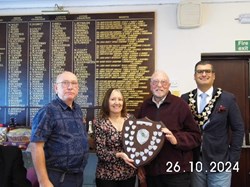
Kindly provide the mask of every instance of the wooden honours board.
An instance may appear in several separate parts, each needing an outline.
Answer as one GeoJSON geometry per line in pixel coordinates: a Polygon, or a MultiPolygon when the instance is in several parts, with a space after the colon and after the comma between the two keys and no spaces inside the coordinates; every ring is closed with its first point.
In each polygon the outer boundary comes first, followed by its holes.
{"type": "Polygon", "coordinates": [[[124,90],[129,112],[133,112],[149,93],[148,79],[153,72],[155,67],[155,61],[154,57],[155,53],[154,34],[155,20],[153,12],[137,13],[80,14],[60,16],[43,16],[39,15],[35,16],[8,16],[0,17],[0,123],[8,124],[11,118],[16,118],[17,123],[23,125],[31,125],[32,119],[38,109],[51,101],[55,95],[53,87],[57,75],[65,70],[74,72],[78,76],[80,89],[77,100],[86,116],[87,120],[92,120],[96,115],[106,90],[111,87],[116,87],[124,90]]]}

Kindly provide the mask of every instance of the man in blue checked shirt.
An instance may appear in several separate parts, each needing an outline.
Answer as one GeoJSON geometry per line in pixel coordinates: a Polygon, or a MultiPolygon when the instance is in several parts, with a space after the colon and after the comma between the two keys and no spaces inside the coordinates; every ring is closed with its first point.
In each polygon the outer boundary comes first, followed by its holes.
{"type": "Polygon", "coordinates": [[[83,123],[83,114],[79,105],[74,102],[75,99],[78,94],[79,88],[78,81],[76,75],[70,72],[66,71],[58,75],[55,85],[56,98],[50,103],[40,109],[33,119],[32,127],[31,144],[30,142],[32,158],[38,179],[40,187],[70,187],[68,186],[82,187],[83,183],[83,171],[87,163],[88,153],[88,148],[86,127],[83,123]]]}

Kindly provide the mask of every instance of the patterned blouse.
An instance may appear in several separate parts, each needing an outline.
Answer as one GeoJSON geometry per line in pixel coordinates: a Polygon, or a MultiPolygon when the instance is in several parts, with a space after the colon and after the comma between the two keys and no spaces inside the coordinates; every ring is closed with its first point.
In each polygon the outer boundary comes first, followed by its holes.
{"type": "MultiPolygon", "coordinates": [[[[116,152],[122,152],[123,150],[122,139],[122,132],[117,130],[112,124],[110,120],[108,119],[98,119],[95,124],[94,127],[95,136],[96,150],[98,161],[96,171],[96,178],[106,180],[125,180],[132,177],[136,175],[136,169],[133,168],[124,162],[124,160],[115,156],[116,152]]],[[[128,114],[125,119],[125,120],[131,117],[131,116],[132,115],[128,114]]]]}

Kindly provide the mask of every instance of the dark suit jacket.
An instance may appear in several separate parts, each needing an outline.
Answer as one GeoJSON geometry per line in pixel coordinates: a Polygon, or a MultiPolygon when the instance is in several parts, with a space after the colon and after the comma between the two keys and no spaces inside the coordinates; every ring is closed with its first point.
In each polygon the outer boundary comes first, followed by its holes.
{"type": "Polygon", "coordinates": [[[32,186],[30,182],[26,177],[26,170],[24,166],[24,163],[22,159],[22,154],[21,150],[17,147],[13,146],[1,146],[0,144],[0,187],[30,187],[32,186]]]}
{"type": "MultiPolygon", "coordinates": [[[[203,135],[202,144],[202,153],[203,165],[207,169],[213,166],[212,162],[231,162],[233,166],[240,158],[241,147],[243,142],[244,130],[244,123],[238,105],[237,105],[235,96],[229,92],[223,91],[221,95],[217,100],[210,116],[209,121],[203,129],[202,137],[203,135]],[[232,131],[229,134],[229,128],[232,131]]],[[[188,103],[189,101],[189,92],[180,96],[188,103]]],[[[196,156],[200,155],[200,151],[201,150],[197,149],[196,156]]],[[[197,95],[197,90],[196,88],[193,92],[194,95],[197,95]]],[[[213,95],[215,95],[217,89],[215,87],[213,95]]],[[[197,102],[197,96],[194,98],[197,102]]]]}

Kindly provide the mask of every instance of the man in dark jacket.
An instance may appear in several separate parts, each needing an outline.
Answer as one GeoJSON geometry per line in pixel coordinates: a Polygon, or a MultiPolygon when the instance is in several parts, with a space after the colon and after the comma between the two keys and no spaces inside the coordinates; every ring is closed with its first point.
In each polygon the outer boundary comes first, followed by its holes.
{"type": "Polygon", "coordinates": [[[197,88],[181,96],[189,105],[194,117],[198,123],[202,132],[202,143],[200,148],[195,150],[195,154],[197,158],[197,162],[194,165],[191,183],[193,187],[200,187],[205,186],[212,187],[216,186],[231,187],[231,182],[232,170],[239,170],[239,163],[241,148],[243,142],[244,130],[244,125],[241,114],[234,95],[219,88],[214,88],[213,85],[215,78],[214,66],[209,61],[200,61],[195,66],[194,78],[197,84],[197,88]],[[205,95],[204,101],[205,103],[205,107],[201,107],[202,99],[202,95],[205,95]]]}
{"type": "MultiPolygon", "coordinates": [[[[166,73],[161,71],[156,71],[152,76],[150,82],[150,86],[153,96],[143,102],[137,117],[142,118],[146,117],[153,121],[160,121],[164,123],[166,127],[161,130],[165,135],[165,142],[159,154],[147,165],[145,167],[147,186],[150,187],[178,186],[179,187],[189,187],[190,183],[190,176],[191,166],[193,159],[193,154],[192,150],[200,145],[201,137],[199,129],[187,104],[180,98],[171,94],[169,90],[170,82],[166,73]]],[[[139,169],[139,177],[142,181],[143,178],[141,174],[142,169],[139,169]]]]}
{"type": "Polygon", "coordinates": [[[24,163],[22,158],[22,154],[21,150],[17,147],[13,146],[4,146],[0,145],[0,187],[30,187],[32,186],[30,182],[26,177],[27,172],[25,166],[24,168],[24,163]]]}

